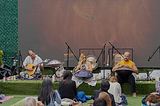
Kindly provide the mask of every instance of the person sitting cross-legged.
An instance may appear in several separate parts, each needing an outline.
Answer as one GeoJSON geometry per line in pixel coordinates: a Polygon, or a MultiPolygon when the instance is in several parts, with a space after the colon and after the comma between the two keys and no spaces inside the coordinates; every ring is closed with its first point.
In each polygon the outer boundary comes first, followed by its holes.
{"type": "Polygon", "coordinates": [[[38,96],[38,101],[41,101],[44,105],[45,106],[55,106],[55,100],[57,104],[61,104],[61,99],[59,94],[58,91],[53,89],[53,85],[51,80],[49,78],[45,79],[44,79],[38,96]]]}
{"type": "Polygon", "coordinates": [[[111,106],[116,106],[115,103],[114,96],[110,93],[108,91],[110,87],[110,83],[105,79],[103,79],[101,83],[100,89],[101,88],[100,90],[95,90],[95,91],[91,98],[95,100],[95,99],[99,97],[99,95],[101,92],[105,92],[110,96],[111,102],[111,106]]]}

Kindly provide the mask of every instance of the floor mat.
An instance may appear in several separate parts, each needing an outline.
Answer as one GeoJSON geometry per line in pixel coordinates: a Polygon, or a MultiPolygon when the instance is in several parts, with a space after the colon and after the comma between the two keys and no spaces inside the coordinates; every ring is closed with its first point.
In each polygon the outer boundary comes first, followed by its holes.
{"type": "Polygon", "coordinates": [[[1,100],[0,101],[3,102],[4,102],[13,98],[13,96],[9,97],[5,97],[5,99],[1,100]]]}

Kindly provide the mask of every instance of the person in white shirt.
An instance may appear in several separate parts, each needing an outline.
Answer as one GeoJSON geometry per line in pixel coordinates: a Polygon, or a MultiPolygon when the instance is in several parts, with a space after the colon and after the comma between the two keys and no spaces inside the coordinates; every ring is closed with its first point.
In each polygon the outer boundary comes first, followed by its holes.
{"type": "Polygon", "coordinates": [[[37,56],[33,50],[29,50],[28,53],[28,55],[25,59],[23,63],[23,68],[28,71],[20,72],[21,77],[29,79],[33,79],[32,78],[41,76],[41,73],[40,69],[44,70],[44,68],[43,64],[39,64],[43,62],[43,61],[38,55],[37,56]],[[33,63],[35,67],[36,66],[35,68],[27,68],[29,64],[30,66],[32,64],[33,66],[33,63]],[[33,74],[28,74],[31,73],[32,73],[33,71],[33,74]],[[33,69],[37,68],[36,69],[36,70],[33,69]]]}
{"type": "Polygon", "coordinates": [[[110,85],[110,87],[108,91],[109,93],[113,94],[116,104],[117,105],[121,105],[121,100],[122,102],[120,95],[121,97],[121,85],[117,82],[117,78],[114,76],[113,75],[110,79],[110,83],[109,81],[110,85]]]}

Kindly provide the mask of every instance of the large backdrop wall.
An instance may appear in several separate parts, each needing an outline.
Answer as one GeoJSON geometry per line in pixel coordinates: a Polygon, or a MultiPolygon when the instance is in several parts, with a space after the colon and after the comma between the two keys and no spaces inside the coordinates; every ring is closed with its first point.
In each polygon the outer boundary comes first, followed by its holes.
{"type": "MultiPolygon", "coordinates": [[[[27,50],[32,49],[43,59],[48,58],[52,59],[56,59],[65,62],[66,67],[66,62],[67,46],[65,42],[68,44],[76,56],[79,57],[79,49],[84,48],[103,48],[104,44],[106,44],[105,49],[107,51],[111,46],[109,42],[113,44],[117,48],[133,48],[134,51],[133,58],[134,61],[138,67],[160,67],[159,49],[155,54],[150,61],[148,61],[149,55],[151,55],[156,48],[160,45],[159,41],[160,37],[160,0],[18,0],[18,49],[22,52],[23,60],[27,55],[27,50]]],[[[81,52],[91,55],[98,57],[102,50],[85,50],[81,52]]],[[[69,66],[73,67],[77,64],[77,60],[72,55],[70,58],[70,62],[69,66]]],[[[109,53],[105,51],[105,63],[107,60],[108,54],[109,53]]],[[[102,59],[100,55],[100,60],[102,59]]],[[[125,51],[121,51],[122,53],[125,51]]]]}

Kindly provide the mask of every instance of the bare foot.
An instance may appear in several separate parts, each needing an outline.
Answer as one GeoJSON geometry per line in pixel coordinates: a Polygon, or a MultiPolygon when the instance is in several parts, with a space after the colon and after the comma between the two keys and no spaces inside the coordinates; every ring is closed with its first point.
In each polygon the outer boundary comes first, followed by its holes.
{"type": "Polygon", "coordinates": [[[133,93],[133,97],[136,97],[136,93],[133,93]]]}

